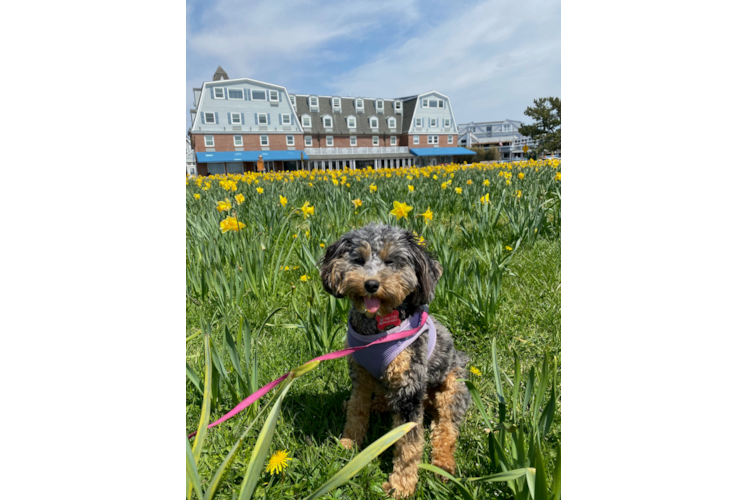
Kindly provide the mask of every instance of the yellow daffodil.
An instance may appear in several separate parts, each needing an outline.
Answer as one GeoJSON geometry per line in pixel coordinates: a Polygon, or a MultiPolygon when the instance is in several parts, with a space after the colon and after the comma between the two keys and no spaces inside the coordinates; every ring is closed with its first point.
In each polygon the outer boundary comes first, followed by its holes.
{"type": "Polygon", "coordinates": [[[325,248],[325,244],[323,243],[321,243],[319,244],[320,248],[325,248]]]}
{"type": "Polygon", "coordinates": [[[371,193],[373,193],[377,191],[377,186],[375,184],[371,184],[369,187],[371,193]]]}
{"type": "Polygon", "coordinates": [[[245,199],[244,195],[240,193],[241,194],[236,195],[235,198],[238,204],[241,205],[245,200],[245,199]]]}
{"type": "Polygon", "coordinates": [[[414,186],[410,185],[408,185],[408,188],[409,192],[413,192],[414,190],[414,186]]]}
{"type": "Polygon", "coordinates": [[[256,191],[260,194],[261,194],[265,191],[264,190],[262,187],[258,187],[257,189],[256,187],[256,191]]]}
{"type": "Polygon", "coordinates": [[[308,231],[309,230],[305,231],[305,236],[308,238],[310,236],[310,232],[308,231]]]}
{"type": "Polygon", "coordinates": [[[468,185],[472,185],[472,180],[468,180],[466,184],[468,185]]]}
{"type": "Polygon", "coordinates": [[[483,184],[484,186],[488,186],[490,185],[490,181],[487,179],[485,180],[484,180],[483,184]]]}
{"type": "Polygon", "coordinates": [[[228,217],[220,222],[220,226],[222,233],[226,233],[228,231],[234,231],[238,232],[241,229],[245,228],[246,226],[244,223],[240,222],[239,223],[235,217],[228,217]]]}
{"type": "Polygon", "coordinates": [[[561,172],[557,172],[555,178],[556,181],[560,181],[561,179],[561,172]]]}
{"type": "Polygon", "coordinates": [[[433,175],[433,179],[436,180],[438,179],[438,177],[435,173],[435,175],[433,175]]]}
{"type": "Polygon", "coordinates": [[[522,196],[522,191],[520,190],[518,190],[516,195],[518,199],[519,198],[522,196]]]}
{"type": "Polygon", "coordinates": [[[315,214],[314,213],[314,207],[309,205],[309,201],[305,201],[304,205],[300,208],[299,209],[304,215],[305,220],[308,216],[315,214]]]}
{"type": "Polygon", "coordinates": [[[447,187],[447,183],[445,182],[441,184],[441,187],[444,191],[447,187]]]}
{"type": "Polygon", "coordinates": [[[353,203],[355,208],[362,206],[363,202],[359,199],[354,199],[356,200],[352,200],[352,204],[353,203]]]}
{"type": "Polygon", "coordinates": [[[407,214],[414,208],[411,206],[409,206],[405,203],[401,203],[397,201],[393,202],[394,209],[390,213],[396,216],[398,220],[402,217],[405,217],[407,220],[407,214]]]}
{"type": "Polygon", "coordinates": [[[199,200],[200,198],[200,194],[196,193],[193,195],[196,200],[199,200]]]}
{"type": "Polygon", "coordinates": [[[518,175],[519,179],[524,179],[525,176],[524,173],[520,172],[518,175]]]}
{"type": "Polygon", "coordinates": [[[506,183],[507,185],[511,185],[512,183],[510,179],[506,179],[506,183]]]}
{"type": "Polygon", "coordinates": [[[422,217],[423,217],[425,221],[426,224],[428,224],[428,220],[429,221],[433,220],[433,213],[429,207],[426,212],[418,215],[422,217]]]}
{"type": "Polygon", "coordinates": [[[307,275],[303,275],[300,277],[300,281],[305,282],[307,282],[309,278],[307,275]]]}
{"type": "Polygon", "coordinates": [[[459,194],[462,194],[462,188],[458,187],[456,189],[455,187],[455,191],[459,194]]]}
{"type": "Polygon", "coordinates": [[[288,465],[290,459],[286,450],[282,451],[278,451],[274,454],[271,457],[265,472],[269,472],[273,475],[278,474],[284,470],[288,465]]]}
{"type": "Polygon", "coordinates": [[[484,196],[480,197],[480,201],[482,204],[486,204],[490,202],[489,197],[490,193],[486,193],[484,196]]]}
{"type": "Polygon", "coordinates": [[[471,373],[472,373],[477,376],[481,376],[482,374],[479,369],[478,369],[475,367],[471,367],[470,369],[471,373]]]}
{"type": "Polygon", "coordinates": [[[221,201],[217,202],[217,209],[219,212],[231,210],[231,205],[228,199],[223,200],[225,201],[221,201]]]}
{"type": "Polygon", "coordinates": [[[285,196],[280,195],[280,201],[281,205],[285,207],[287,203],[287,198],[283,197],[285,196]]]}

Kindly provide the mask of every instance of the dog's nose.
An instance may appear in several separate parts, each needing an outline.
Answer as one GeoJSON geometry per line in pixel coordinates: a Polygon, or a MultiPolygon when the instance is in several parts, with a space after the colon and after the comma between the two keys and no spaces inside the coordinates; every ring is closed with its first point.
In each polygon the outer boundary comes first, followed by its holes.
{"type": "Polygon", "coordinates": [[[367,280],[364,285],[365,289],[368,293],[374,293],[378,290],[379,286],[379,282],[375,280],[367,280]]]}

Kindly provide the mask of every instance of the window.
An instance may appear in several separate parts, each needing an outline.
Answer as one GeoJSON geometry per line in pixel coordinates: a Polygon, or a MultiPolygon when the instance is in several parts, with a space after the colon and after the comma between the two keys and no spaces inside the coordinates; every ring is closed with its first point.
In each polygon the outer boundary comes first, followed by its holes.
{"type": "Polygon", "coordinates": [[[377,129],[378,127],[378,118],[374,117],[372,117],[370,121],[370,125],[372,129],[377,129]]]}
{"type": "Polygon", "coordinates": [[[377,136],[373,136],[372,139],[372,145],[375,146],[379,146],[379,137],[377,136]]]}
{"type": "Polygon", "coordinates": [[[422,118],[416,118],[415,122],[415,126],[418,127],[422,127],[422,118]]]}
{"type": "Polygon", "coordinates": [[[281,121],[282,125],[290,125],[291,123],[291,121],[290,114],[282,114],[281,117],[281,121]]]}
{"type": "Polygon", "coordinates": [[[268,118],[267,113],[258,113],[257,116],[258,124],[261,125],[268,125],[268,118]]]}
{"type": "Polygon", "coordinates": [[[266,91],[264,90],[252,90],[251,93],[251,97],[253,101],[256,100],[266,100],[266,91]]]}
{"type": "Polygon", "coordinates": [[[429,99],[429,103],[428,107],[435,108],[437,107],[437,100],[435,99],[429,99]]]}
{"type": "Polygon", "coordinates": [[[413,137],[413,144],[419,144],[420,142],[420,136],[416,135],[414,136],[413,137]]]}
{"type": "Polygon", "coordinates": [[[341,105],[341,101],[340,98],[336,97],[335,96],[332,100],[332,107],[335,109],[340,109],[341,105]]]}
{"type": "Polygon", "coordinates": [[[215,124],[216,122],[216,118],[215,113],[211,112],[205,112],[204,117],[205,115],[205,123],[208,124],[215,124]]]}
{"type": "Polygon", "coordinates": [[[439,137],[435,135],[430,135],[429,137],[428,135],[427,143],[430,144],[438,144],[439,142],[439,137]]]}
{"type": "Polygon", "coordinates": [[[428,99],[424,98],[423,100],[422,98],[422,107],[424,108],[428,108],[429,106],[428,99]]]}
{"type": "Polygon", "coordinates": [[[448,137],[448,144],[453,144],[453,137],[454,136],[450,135],[448,137]]]}
{"type": "Polygon", "coordinates": [[[328,147],[332,147],[334,144],[334,140],[333,136],[326,136],[326,146],[328,147]]]}
{"type": "Polygon", "coordinates": [[[294,136],[292,135],[287,135],[286,138],[286,145],[289,146],[293,146],[295,145],[294,140],[294,136]]]}
{"type": "Polygon", "coordinates": [[[391,117],[389,118],[388,119],[388,127],[391,128],[396,128],[396,122],[395,118],[391,117]]]}
{"type": "Polygon", "coordinates": [[[261,146],[269,146],[268,136],[266,135],[262,135],[261,134],[260,139],[261,146]]]}
{"type": "Polygon", "coordinates": [[[376,103],[376,109],[378,112],[381,111],[383,112],[384,110],[384,102],[381,100],[377,100],[376,103]]]}
{"type": "Polygon", "coordinates": [[[444,100],[438,100],[438,107],[440,108],[444,108],[444,100]]]}
{"type": "Polygon", "coordinates": [[[240,125],[242,124],[241,113],[230,113],[231,120],[231,124],[234,125],[240,125]]]}
{"type": "Polygon", "coordinates": [[[217,99],[225,99],[224,90],[224,88],[220,87],[214,87],[214,97],[217,99]]]}
{"type": "Polygon", "coordinates": [[[294,108],[296,107],[296,96],[294,95],[289,95],[291,103],[294,108]]]}
{"type": "Polygon", "coordinates": [[[358,110],[363,111],[364,107],[364,103],[363,99],[356,99],[355,104],[356,110],[358,110]]]}
{"type": "Polygon", "coordinates": [[[313,143],[312,142],[312,137],[310,136],[306,136],[305,135],[304,140],[305,147],[311,147],[313,143]]]}
{"type": "Polygon", "coordinates": [[[390,138],[390,142],[391,146],[397,146],[397,137],[395,136],[391,136],[390,138]]]}
{"type": "Polygon", "coordinates": [[[278,102],[279,100],[279,92],[276,90],[270,90],[269,93],[269,101],[274,102],[278,102]]]}
{"type": "Polygon", "coordinates": [[[357,137],[355,136],[350,136],[350,145],[353,147],[357,146],[357,137]]]}
{"type": "Polygon", "coordinates": [[[394,101],[394,108],[396,111],[400,111],[402,109],[402,105],[401,101],[394,101]]]}
{"type": "Polygon", "coordinates": [[[229,89],[228,92],[228,98],[232,100],[243,100],[244,98],[244,93],[242,89],[229,89]]]}
{"type": "Polygon", "coordinates": [[[332,128],[332,118],[328,116],[324,117],[323,118],[323,124],[324,128],[332,128]]]}
{"type": "Polygon", "coordinates": [[[309,104],[310,108],[318,108],[318,97],[314,96],[310,96],[309,99],[309,104]]]}
{"type": "Polygon", "coordinates": [[[437,127],[437,119],[435,118],[430,118],[429,121],[430,121],[429,126],[432,127],[437,127]]]}
{"type": "Polygon", "coordinates": [[[214,138],[212,135],[208,135],[204,136],[205,147],[215,147],[214,138]]]}
{"type": "Polygon", "coordinates": [[[447,118],[445,118],[444,121],[444,127],[450,127],[451,125],[451,119],[447,118]]]}
{"type": "Polygon", "coordinates": [[[233,136],[234,142],[234,146],[237,147],[243,147],[243,139],[241,135],[235,135],[233,136]]]}
{"type": "Polygon", "coordinates": [[[306,128],[310,128],[311,126],[311,120],[310,116],[306,115],[303,115],[302,118],[302,127],[306,128]]]}
{"type": "Polygon", "coordinates": [[[356,118],[354,117],[348,117],[347,122],[348,129],[349,128],[356,128],[356,118]]]}

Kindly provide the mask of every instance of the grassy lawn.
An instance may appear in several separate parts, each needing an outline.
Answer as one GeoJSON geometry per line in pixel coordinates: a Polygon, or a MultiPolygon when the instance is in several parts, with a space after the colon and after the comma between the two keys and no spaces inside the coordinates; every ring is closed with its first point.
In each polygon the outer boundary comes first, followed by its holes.
{"type": "MultiPolygon", "coordinates": [[[[250,194],[262,185],[276,204],[266,212],[235,214],[248,227],[232,234],[196,229],[210,226],[216,200],[224,199],[223,190],[188,188],[188,206],[197,192],[211,208],[188,210],[188,218],[199,222],[188,233],[188,266],[199,277],[191,247],[199,248],[201,241],[214,240],[223,253],[237,256],[204,267],[222,270],[226,276],[240,275],[251,262],[251,237],[237,247],[221,247],[223,239],[254,231],[267,256],[279,256],[279,260],[263,261],[264,272],[280,264],[273,282],[242,287],[243,293],[216,292],[210,284],[202,295],[195,277],[186,302],[187,326],[187,364],[202,381],[205,365],[202,323],[211,323],[211,338],[228,377],[220,376],[210,421],[216,420],[247,395],[237,378],[226,339],[227,331],[244,359],[243,342],[238,341],[240,330],[257,362],[257,377],[260,387],[317,355],[303,328],[292,328],[309,309],[321,316],[327,299],[312,263],[325,246],[333,242],[346,230],[371,220],[389,221],[383,207],[393,207],[389,199],[405,199],[394,183],[404,186],[417,180],[387,178],[381,173],[379,180],[362,179],[353,186],[363,191],[375,181],[380,186],[357,212],[350,202],[354,192],[341,201],[335,191],[312,192],[302,178],[283,185],[250,181],[238,191],[250,194]],[[298,207],[309,198],[316,214],[287,225],[272,212],[283,210],[277,201],[283,192],[298,207]],[[282,307],[258,333],[253,330],[276,307],[282,307]],[[234,399],[229,384],[238,392],[234,399]]],[[[470,379],[477,387],[493,426],[498,425],[500,413],[492,365],[491,342],[495,338],[504,392],[510,393],[517,355],[525,377],[532,366],[539,371],[545,355],[555,369],[556,410],[541,448],[548,477],[553,470],[560,438],[560,332],[561,278],[560,223],[533,233],[531,220],[521,231],[512,226],[512,214],[501,213],[497,223],[486,232],[480,219],[478,196],[489,190],[479,184],[489,173],[494,184],[491,196],[494,204],[516,187],[494,181],[496,172],[455,170],[454,183],[475,189],[472,203],[449,191],[456,200],[445,200],[447,189],[439,187],[443,180],[417,179],[435,214],[433,222],[410,227],[426,237],[445,269],[430,312],[452,330],[457,348],[466,352],[481,375],[471,374],[470,379]],[[470,285],[477,275],[481,283],[498,260],[510,256],[501,275],[500,295],[490,298],[496,313],[481,320],[474,307],[479,303],[470,285]],[[485,232],[478,240],[473,233],[485,232]]],[[[351,391],[345,358],[322,363],[317,369],[296,381],[285,398],[269,453],[286,449],[292,459],[282,475],[262,474],[254,498],[304,498],[346,465],[357,452],[345,450],[337,443],[345,423],[343,404],[351,391]]],[[[486,426],[476,404],[472,404],[462,427],[456,454],[458,478],[485,476],[491,473],[486,426]]],[[[197,466],[203,481],[210,479],[256,412],[251,408],[209,431],[197,466]]],[[[392,447],[362,469],[346,484],[323,498],[385,498],[380,487],[392,470],[392,447]]],[[[229,499],[238,494],[261,423],[253,428],[227,473],[215,497],[229,499]]],[[[460,494],[452,483],[442,483],[435,474],[422,470],[415,498],[452,498],[460,494]]],[[[189,433],[198,427],[203,397],[194,383],[186,380],[186,428],[189,433]]],[[[505,482],[482,483],[474,492],[477,498],[515,498],[505,482]]],[[[364,447],[391,429],[390,414],[373,414],[364,447]]],[[[347,301],[344,308],[331,311],[334,350],[342,348],[347,301]]],[[[527,203],[529,209],[540,205],[550,191],[528,185],[521,197],[515,195],[513,203],[527,203]]],[[[430,462],[429,433],[427,429],[424,463],[430,462]]],[[[199,253],[205,261],[213,253],[208,244],[199,253]]],[[[506,413],[527,411],[510,402],[506,413]]],[[[561,214],[544,213],[544,223],[561,214]]],[[[519,388],[521,398],[527,384],[519,388]]]]}

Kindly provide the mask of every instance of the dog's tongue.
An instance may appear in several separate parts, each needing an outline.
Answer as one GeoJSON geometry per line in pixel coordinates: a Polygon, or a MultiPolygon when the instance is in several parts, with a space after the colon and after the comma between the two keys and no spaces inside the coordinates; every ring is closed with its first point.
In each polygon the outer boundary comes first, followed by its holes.
{"type": "Polygon", "coordinates": [[[373,297],[364,297],[364,304],[366,309],[371,313],[376,313],[379,308],[381,302],[379,298],[373,297]]]}

